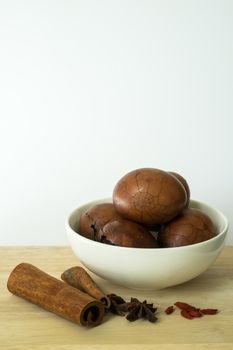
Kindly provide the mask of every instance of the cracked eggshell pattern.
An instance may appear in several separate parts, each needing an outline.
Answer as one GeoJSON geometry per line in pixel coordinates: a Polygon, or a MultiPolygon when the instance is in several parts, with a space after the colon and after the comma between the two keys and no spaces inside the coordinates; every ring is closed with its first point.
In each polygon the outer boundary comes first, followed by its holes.
{"type": "Polygon", "coordinates": [[[166,224],[162,226],[158,234],[158,239],[160,243],[161,247],[174,247],[188,245],[202,242],[211,238],[215,236],[215,228],[213,223],[209,217],[204,213],[197,209],[191,208],[186,208],[182,213],[172,220],[166,224]]]}
{"type": "Polygon", "coordinates": [[[154,248],[158,247],[157,241],[147,229],[141,225],[135,222],[130,221],[125,219],[118,219],[109,222],[101,229],[97,235],[98,239],[96,240],[101,241],[101,237],[105,237],[109,242],[118,246],[128,247],[145,248],[154,248]]]}
{"type": "Polygon", "coordinates": [[[160,225],[172,219],[186,207],[187,203],[187,196],[185,188],[177,178],[168,172],[153,168],[142,168],[130,172],[121,178],[116,185],[113,192],[113,202],[116,209],[123,217],[147,225],[160,225]]]}
{"type": "Polygon", "coordinates": [[[95,240],[96,236],[101,228],[107,223],[112,220],[115,220],[121,217],[116,211],[112,203],[102,203],[92,206],[93,207],[87,209],[80,217],[78,230],[80,234],[81,234],[87,238],[95,240]]]}

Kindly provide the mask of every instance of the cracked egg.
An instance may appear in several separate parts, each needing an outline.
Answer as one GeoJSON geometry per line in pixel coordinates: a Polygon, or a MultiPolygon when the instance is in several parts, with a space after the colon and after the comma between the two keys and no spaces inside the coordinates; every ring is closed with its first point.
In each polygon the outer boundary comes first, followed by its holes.
{"type": "Polygon", "coordinates": [[[158,246],[156,239],[152,235],[146,228],[139,224],[125,219],[120,219],[111,221],[104,225],[102,229],[101,228],[97,235],[97,240],[103,243],[119,246],[125,247],[146,248],[157,248],[158,246]]]}
{"type": "Polygon", "coordinates": [[[194,244],[202,242],[210,239],[215,236],[215,228],[213,223],[211,219],[204,213],[198,209],[189,208],[184,210],[181,214],[167,224],[163,225],[158,234],[158,240],[162,248],[163,247],[176,247],[194,244]]]}
{"type": "Polygon", "coordinates": [[[130,172],[121,178],[116,185],[113,192],[113,203],[117,212],[125,218],[149,226],[164,224],[179,214],[187,205],[189,200],[185,189],[181,181],[177,179],[177,177],[168,172],[159,169],[151,168],[142,168],[130,172]]]}
{"type": "Polygon", "coordinates": [[[93,206],[89,208],[81,214],[79,222],[79,233],[81,234],[85,237],[90,239],[95,240],[96,236],[96,235],[101,228],[109,221],[117,219],[121,217],[119,213],[117,213],[112,203],[102,203],[93,206]]]}

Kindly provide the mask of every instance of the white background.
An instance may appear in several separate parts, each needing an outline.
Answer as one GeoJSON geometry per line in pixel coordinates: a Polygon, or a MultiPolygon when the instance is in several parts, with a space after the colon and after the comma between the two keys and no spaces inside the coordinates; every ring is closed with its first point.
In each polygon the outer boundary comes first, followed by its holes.
{"type": "MultiPolygon", "coordinates": [[[[205,201],[220,208],[233,223],[233,166],[232,162],[233,102],[233,0],[209,0],[116,1],[26,0],[0,1],[0,181],[0,245],[54,245],[67,244],[64,223],[67,214],[76,207],[87,201],[110,196],[117,180],[128,171],[141,167],[155,167],[179,172],[186,178],[190,185],[193,198],[205,201]]],[[[230,229],[227,243],[233,243],[233,233],[230,229]]]]}

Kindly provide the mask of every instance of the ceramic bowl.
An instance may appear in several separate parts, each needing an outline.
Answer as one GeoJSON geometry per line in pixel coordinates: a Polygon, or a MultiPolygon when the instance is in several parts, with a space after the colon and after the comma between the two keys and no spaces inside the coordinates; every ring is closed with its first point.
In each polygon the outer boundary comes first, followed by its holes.
{"type": "Polygon", "coordinates": [[[109,245],[90,240],[84,237],[78,233],[78,227],[80,215],[88,208],[98,203],[111,202],[111,199],[101,199],[84,205],[74,210],[68,218],[66,224],[68,238],[72,249],[84,266],[99,276],[112,282],[130,288],[156,290],[177,285],[192,279],[198,276],[211,266],[218,256],[223,248],[228,228],[228,222],[225,216],[217,209],[205,203],[195,200],[190,200],[190,207],[200,209],[212,219],[215,225],[217,234],[214,238],[203,242],[187,246],[167,248],[154,248],[150,249],[142,248],[131,248],[109,245]]]}

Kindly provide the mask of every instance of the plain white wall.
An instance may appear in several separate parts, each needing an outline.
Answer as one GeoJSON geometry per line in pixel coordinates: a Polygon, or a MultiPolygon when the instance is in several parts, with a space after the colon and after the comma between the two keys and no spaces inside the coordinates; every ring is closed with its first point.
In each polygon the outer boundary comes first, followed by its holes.
{"type": "MultiPolygon", "coordinates": [[[[0,0],[0,155],[0,245],[54,245],[67,244],[64,223],[67,214],[74,208],[87,201],[110,196],[117,180],[128,171],[141,167],[155,167],[179,172],[186,178],[190,185],[193,198],[208,202],[222,210],[233,223],[233,166],[232,162],[233,130],[233,0],[193,0],[129,1],[59,0],[0,0]]],[[[227,243],[233,243],[233,235],[230,229],[227,243]]]]}

